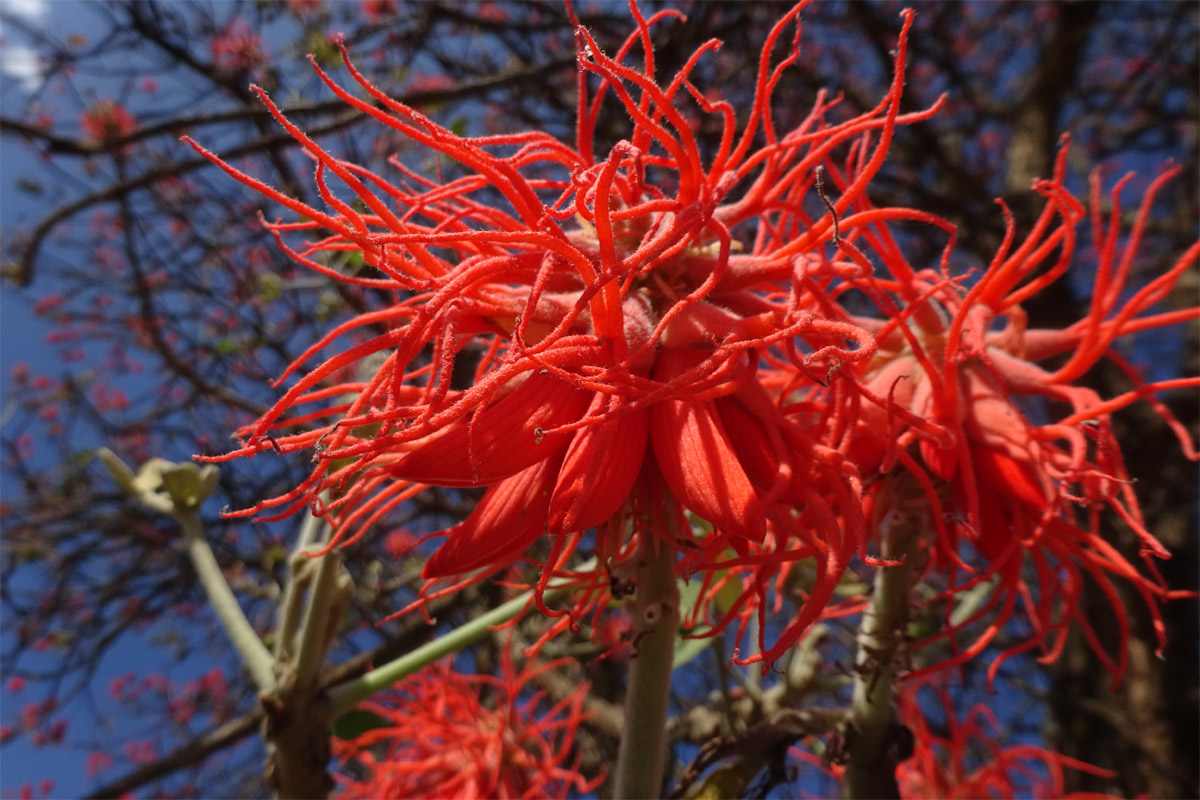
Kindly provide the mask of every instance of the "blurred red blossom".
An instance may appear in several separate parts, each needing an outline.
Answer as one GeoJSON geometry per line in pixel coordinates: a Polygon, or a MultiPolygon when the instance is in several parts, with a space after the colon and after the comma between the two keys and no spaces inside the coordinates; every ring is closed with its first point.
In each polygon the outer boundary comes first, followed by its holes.
{"type": "Polygon", "coordinates": [[[323,0],[287,0],[287,7],[293,12],[301,16],[305,16],[320,10],[323,4],[323,0]]]}
{"type": "Polygon", "coordinates": [[[47,798],[51,796],[55,784],[53,780],[47,779],[39,782],[38,786],[35,788],[32,783],[26,783],[21,786],[20,795],[21,800],[34,800],[39,797],[47,798]]]}
{"type": "Polygon", "coordinates": [[[101,143],[128,135],[134,132],[138,126],[134,117],[120,104],[111,100],[99,100],[80,116],[79,124],[84,138],[90,142],[101,143]]]}
{"type": "Polygon", "coordinates": [[[216,67],[226,72],[253,72],[266,63],[266,57],[262,49],[262,40],[244,19],[237,17],[230,20],[224,27],[220,33],[213,37],[211,44],[212,61],[216,67]]]}
{"type": "Polygon", "coordinates": [[[102,751],[94,751],[88,755],[86,763],[86,772],[89,778],[93,778],[114,766],[114,760],[111,755],[102,751]]]}
{"type": "Polygon", "coordinates": [[[1005,657],[1042,645],[1044,661],[1056,659],[1074,622],[1117,681],[1125,670],[1129,622],[1110,578],[1128,580],[1147,601],[1161,645],[1166,641],[1158,603],[1173,596],[1153,565],[1170,554],[1147,529],[1111,423],[1111,413],[1144,398],[1173,430],[1188,458],[1198,458],[1189,433],[1153,395],[1162,390],[1200,385],[1195,376],[1146,384],[1112,346],[1119,337],[1200,317],[1200,307],[1150,313],[1200,257],[1200,242],[1193,245],[1167,269],[1140,287],[1130,285],[1131,272],[1155,196],[1179,168],[1169,169],[1149,185],[1128,236],[1120,238],[1121,192],[1132,176],[1127,174],[1111,189],[1109,219],[1103,219],[1099,174],[1092,175],[1090,205],[1096,277],[1088,317],[1060,330],[1028,329],[1020,304],[1059,278],[1077,261],[1076,229],[1088,212],[1064,187],[1067,147],[1064,141],[1053,176],[1034,185],[1048,203],[1024,242],[1014,247],[1016,232],[1006,207],[1007,235],[990,265],[973,280],[952,277],[947,269],[954,237],[947,246],[940,271],[913,271],[885,229],[874,224],[881,214],[865,206],[842,223],[843,230],[873,244],[872,251],[885,254],[889,279],[869,275],[849,281],[875,297],[884,319],[856,321],[874,333],[879,349],[862,369],[858,395],[845,398],[858,420],[845,445],[866,478],[898,468],[909,476],[910,489],[897,491],[895,481],[876,481],[867,499],[873,523],[896,511],[926,508],[933,568],[946,572],[951,595],[994,579],[998,585],[979,609],[933,638],[950,637],[994,612],[994,618],[974,643],[931,670],[962,662],[982,651],[1020,608],[1032,626],[1032,634],[991,665],[992,676],[1005,657]],[[1078,602],[1085,575],[1096,582],[1110,602],[1121,638],[1116,659],[1105,652],[1078,602]],[[1101,511],[1108,508],[1136,534],[1148,575],[1138,571],[1100,532],[1101,511]],[[1134,388],[1108,400],[1076,381],[1104,357],[1122,368],[1134,388]],[[1047,420],[1050,400],[1070,411],[1047,420]],[[1057,369],[1042,368],[1038,362],[1065,355],[1057,369]]]}
{"type": "Polygon", "coordinates": [[[131,763],[141,765],[152,763],[157,757],[157,751],[153,742],[149,740],[129,741],[123,746],[123,752],[125,756],[131,763]]]}
{"type": "Polygon", "coordinates": [[[361,4],[361,8],[363,15],[367,22],[373,25],[379,25],[398,12],[398,8],[397,3],[393,0],[362,0],[361,4]]]}
{"type": "Polygon", "coordinates": [[[605,776],[589,781],[577,772],[578,759],[570,757],[575,734],[585,715],[582,709],[588,686],[582,683],[566,698],[552,705],[534,685],[540,675],[563,664],[563,660],[532,667],[528,664],[518,673],[507,650],[502,652],[500,675],[469,675],[442,663],[408,677],[394,689],[360,706],[381,718],[382,726],[366,731],[350,741],[335,741],[335,755],[345,766],[337,796],[344,798],[491,798],[566,797],[571,791],[586,793],[595,789],[605,776]]]}
{"type": "Polygon", "coordinates": [[[897,765],[896,775],[903,800],[966,800],[970,798],[1030,796],[1042,800],[1057,798],[1098,798],[1110,796],[1065,792],[1063,769],[1074,769],[1105,777],[1114,777],[1115,773],[1053,752],[1039,746],[1026,744],[1000,745],[993,738],[1005,729],[987,707],[976,704],[963,716],[958,710],[959,706],[944,687],[924,681],[907,682],[900,696],[900,719],[913,735],[914,745],[913,756],[897,765]],[[919,697],[923,689],[939,696],[944,714],[931,720],[922,710],[919,697]]]}
{"type": "Polygon", "coordinates": [[[40,299],[34,306],[34,312],[39,315],[44,315],[62,305],[67,300],[62,294],[50,294],[40,299]]]}

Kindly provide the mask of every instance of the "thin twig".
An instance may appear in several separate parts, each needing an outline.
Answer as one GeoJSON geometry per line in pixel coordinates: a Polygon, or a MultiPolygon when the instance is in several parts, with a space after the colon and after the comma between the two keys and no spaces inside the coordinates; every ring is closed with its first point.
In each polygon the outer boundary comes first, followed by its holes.
{"type": "Polygon", "coordinates": [[[259,691],[271,691],[274,687],[273,658],[247,620],[229,586],[205,538],[199,516],[193,511],[175,514],[185,534],[190,556],[198,577],[218,618],[241,657],[259,691]]]}
{"type": "MultiPolygon", "coordinates": [[[[46,238],[59,224],[92,206],[117,200],[133,191],[141,189],[167,178],[178,177],[211,164],[206,158],[193,158],[148,171],[139,176],[119,182],[60,207],[44,218],[34,229],[9,277],[19,286],[27,286],[32,280],[35,261],[46,238]]],[[[409,105],[419,105],[454,100],[510,85],[543,78],[574,63],[574,59],[562,57],[536,67],[484,78],[466,85],[438,90],[413,92],[398,96],[400,101],[409,105]]],[[[295,141],[287,132],[267,136],[221,153],[221,158],[227,161],[258,152],[295,145],[295,141]]],[[[308,135],[313,138],[334,132],[365,118],[361,111],[351,110],[328,123],[309,130],[308,135]]],[[[23,135],[31,135],[27,125],[10,125],[6,123],[0,133],[8,131],[23,135]]]]}

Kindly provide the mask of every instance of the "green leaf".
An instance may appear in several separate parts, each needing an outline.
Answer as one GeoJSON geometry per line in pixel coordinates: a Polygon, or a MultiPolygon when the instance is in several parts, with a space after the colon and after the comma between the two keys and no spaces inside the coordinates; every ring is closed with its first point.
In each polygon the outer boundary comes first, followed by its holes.
{"type": "Polygon", "coordinates": [[[712,642],[711,638],[686,639],[678,635],[672,663],[673,669],[683,666],[711,647],[712,642]]]}
{"type": "Polygon", "coordinates": [[[345,273],[351,275],[356,275],[365,265],[365,260],[361,251],[351,251],[346,254],[345,263],[345,273]]]}
{"type": "Polygon", "coordinates": [[[239,352],[241,348],[238,342],[228,337],[223,337],[214,345],[214,351],[221,356],[227,356],[239,352]]]}
{"type": "Polygon", "coordinates": [[[333,724],[332,728],[334,736],[343,740],[351,740],[360,736],[365,732],[387,726],[387,721],[379,715],[365,709],[355,708],[342,715],[333,724]]]}
{"type": "Polygon", "coordinates": [[[288,554],[286,549],[282,545],[276,544],[267,549],[263,555],[263,559],[267,569],[271,569],[276,564],[286,559],[288,554]]]}
{"type": "Polygon", "coordinates": [[[742,587],[735,581],[731,581],[723,584],[715,596],[714,601],[718,612],[723,615],[729,612],[737,602],[742,593],[742,587]]]}
{"type": "Polygon", "coordinates": [[[261,299],[267,302],[275,301],[281,296],[283,284],[280,276],[274,273],[266,273],[260,275],[258,281],[258,289],[261,299]]]}
{"type": "Polygon", "coordinates": [[[305,41],[305,49],[312,54],[317,62],[328,69],[337,69],[343,67],[338,48],[322,31],[311,31],[305,41]]]}
{"type": "Polygon", "coordinates": [[[1000,577],[994,574],[988,580],[982,581],[971,589],[955,594],[955,605],[950,618],[950,626],[958,626],[962,624],[982,607],[1000,581],[1000,577]]]}
{"type": "MultiPolygon", "coordinates": [[[[673,660],[673,668],[677,668],[692,660],[710,647],[711,639],[688,639],[683,637],[686,632],[681,627],[676,636],[673,660]]],[[[682,619],[690,615],[699,599],[703,580],[693,580],[680,583],[679,587],[680,599],[680,618],[682,619]]]]}

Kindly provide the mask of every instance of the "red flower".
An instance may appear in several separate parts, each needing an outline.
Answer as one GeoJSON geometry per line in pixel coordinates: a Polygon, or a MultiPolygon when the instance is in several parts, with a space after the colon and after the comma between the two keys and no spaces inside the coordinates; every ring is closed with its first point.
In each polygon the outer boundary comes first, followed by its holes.
{"type": "Polygon", "coordinates": [[[323,4],[323,0],[287,0],[287,5],[290,11],[300,16],[307,16],[315,12],[320,10],[323,4]]]}
{"type": "Polygon", "coordinates": [[[137,129],[137,123],[133,116],[120,104],[111,100],[102,100],[95,103],[80,116],[80,128],[86,141],[99,143],[129,135],[137,129]]]}
{"type": "MultiPolygon", "coordinates": [[[[318,465],[303,486],[237,514],[296,511],[327,491],[331,499],[317,510],[336,521],[338,541],[363,530],[430,485],[491,488],[425,566],[430,579],[512,564],[539,535],[554,533],[551,565],[573,549],[582,531],[598,528],[596,551],[606,565],[624,557],[627,525],[694,549],[684,568],[737,565],[774,570],[788,561],[815,559],[818,577],[807,605],[766,659],[796,640],[819,614],[866,532],[854,466],[782,407],[802,385],[871,358],[875,342],[830,301],[825,289],[840,269],[820,252],[835,232],[832,214],[813,220],[800,209],[813,192],[814,172],[840,144],[851,151],[838,214],[857,201],[882,162],[895,125],[932,114],[899,115],[909,13],[899,43],[892,89],[874,110],[840,123],[827,119],[836,102],[819,95],[809,116],[790,133],[776,131],[770,99],[781,72],[798,58],[800,4],[776,24],[763,47],[748,121],[739,132],[731,105],[702,95],[687,79],[698,60],[719,44],[710,41],[668,82],[656,80],[649,28],[677,11],[636,18],[638,30],[610,57],[579,27],[579,113],[574,148],[540,132],[464,139],[379,91],[345,60],[368,101],[317,73],[347,104],[464,167],[463,176],[432,182],[395,160],[396,183],[333,157],[292,125],[260,90],[267,107],[315,160],[318,189],[334,215],[289,198],[187,141],[233,176],[305,218],[304,222],[267,224],[289,255],[311,269],[351,287],[392,293],[395,303],[339,324],[285,371],[302,375],[265,416],[239,432],[245,445],[224,458],[275,451],[314,453],[318,465]],[[633,129],[605,156],[594,153],[593,132],[599,113],[612,104],[633,118],[633,129]],[[680,505],[713,526],[699,544],[664,532],[664,503],[680,505]],[[703,159],[682,106],[722,121],[723,138],[713,158],[703,159]],[[360,252],[370,271],[348,275],[324,265],[322,253],[360,252]],[[313,367],[307,362],[344,335],[352,339],[344,351],[313,367]],[[332,176],[352,191],[363,212],[335,195],[326,181],[332,176]],[[623,63],[640,43],[645,67],[637,71],[623,63]],[[794,24],[785,58],[773,64],[774,51],[794,24]],[[294,247],[284,237],[306,233],[314,238],[294,247]],[[752,231],[746,242],[735,240],[734,231],[752,231]]],[[[742,600],[717,626],[763,609],[766,578],[748,578],[742,600]]]]}
{"type": "Polygon", "coordinates": [[[411,676],[393,690],[360,707],[377,715],[384,724],[345,742],[335,741],[335,754],[351,774],[338,777],[341,798],[494,798],[565,797],[570,790],[585,793],[596,789],[604,775],[589,782],[577,772],[578,759],[570,759],[574,736],[585,715],[582,709],[588,686],[582,683],[569,697],[548,707],[543,694],[530,688],[538,676],[562,663],[558,661],[516,673],[508,651],[503,651],[500,676],[462,674],[447,664],[433,666],[411,676]],[[485,705],[480,693],[491,696],[485,705]]]}
{"type": "Polygon", "coordinates": [[[86,761],[86,773],[89,778],[95,778],[101,773],[113,767],[114,761],[111,755],[101,751],[94,751],[88,754],[86,761]]]}
{"type": "Polygon", "coordinates": [[[395,0],[362,0],[361,7],[364,16],[368,23],[375,25],[381,24],[397,13],[398,9],[395,0]]]}
{"type": "MultiPolygon", "coordinates": [[[[1133,583],[1146,599],[1162,640],[1158,601],[1171,596],[1155,572],[1152,559],[1169,556],[1145,525],[1110,422],[1112,412],[1145,397],[1177,433],[1186,453],[1195,460],[1196,452],[1185,430],[1153,396],[1154,391],[1200,384],[1194,377],[1146,384],[1110,346],[1118,337],[1200,316],[1200,309],[1148,314],[1200,256],[1200,244],[1194,245],[1165,272],[1138,289],[1126,285],[1155,193],[1178,169],[1169,170],[1150,185],[1131,233],[1119,247],[1120,192],[1130,175],[1113,189],[1111,220],[1106,227],[1101,216],[1099,178],[1093,174],[1091,202],[1096,284],[1087,318],[1061,330],[1029,330],[1019,304],[1062,275],[1074,261],[1077,227],[1086,210],[1063,186],[1067,151],[1064,145],[1052,179],[1035,184],[1048,203],[1024,244],[1015,248],[1011,216],[1004,244],[988,268],[972,284],[949,276],[943,263],[942,271],[913,272],[875,222],[884,215],[868,208],[842,222],[842,227],[880,241],[892,280],[863,279],[857,284],[877,298],[888,320],[859,323],[873,330],[880,348],[862,369],[860,395],[846,404],[857,407],[858,422],[848,447],[864,475],[889,472],[897,461],[916,481],[933,530],[934,566],[949,573],[949,595],[994,578],[999,584],[981,609],[936,637],[951,636],[997,609],[996,618],[973,644],[949,661],[956,664],[982,651],[1021,603],[1034,635],[996,660],[1042,644],[1050,661],[1060,652],[1071,622],[1077,620],[1096,652],[1118,679],[1124,670],[1129,623],[1111,582],[1113,575],[1133,583]],[[1104,652],[1077,602],[1085,574],[1091,577],[1110,599],[1122,642],[1116,662],[1104,652]],[[1137,534],[1150,575],[1142,574],[1100,535],[1100,513],[1106,506],[1137,534]],[[1135,389],[1109,400],[1074,382],[1105,356],[1122,367],[1135,389]],[[1066,353],[1070,357],[1056,370],[1043,369],[1037,362],[1066,353]],[[1054,420],[1049,400],[1069,406],[1072,412],[1054,420]],[[1036,585],[1025,572],[1032,563],[1036,585]]],[[[906,492],[883,480],[873,493],[874,519],[883,520],[906,492]]]]}
{"type": "Polygon", "coordinates": [[[240,18],[234,18],[226,24],[220,34],[214,37],[211,43],[212,62],[218,69],[227,72],[252,72],[265,63],[265,55],[262,50],[261,38],[257,35],[246,21],[240,18]]]}
{"type": "Polygon", "coordinates": [[[956,704],[945,689],[920,682],[907,682],[900,696],[900,720],[914,735],[914,756],[896,766],[896,775],[901,797],[907,800],[1031,796],[1035,798],[1095,797],[1091,795],[1064,794],[1063,768],[1075,769],[1105,777],[1116,777],[1114,773],[1033,745],[1018,744],[1002,747],[993,740],[993,733],[1004,729],[988,708],[977,704],[963,717],[959,718],[956,704]],[[944,717],[933,726],[920,707],[919,694],[924,685],[937,692],[944,710],[944,717]]]}

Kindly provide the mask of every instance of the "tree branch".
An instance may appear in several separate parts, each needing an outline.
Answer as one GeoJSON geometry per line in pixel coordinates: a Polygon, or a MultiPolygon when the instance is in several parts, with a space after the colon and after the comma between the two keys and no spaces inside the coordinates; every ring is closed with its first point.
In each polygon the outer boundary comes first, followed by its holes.
{"type": "MultiPolygon", "coordinates": [[[[114,184],[60,207],[47,216],[36,226],[14,265],[4,271],[18,286],[28,286],[33,279],[34,263],[46,238],[62,222],[95,205],[114,201],[166,178],[177,177],[210,165],[209,160],[199,157],[178,162],[114,184]]],[[[400,102],[414,106],[465,98],[496,89],[540,80],[574,63],[574,57],[562,57],[538,66],[489,77],[461,86],[437,90],[408,92],[397,97],[400,102]]],[[[270,152],[280,147],[293,146],[297,143],[289,134],[282,132],[220,153],[221,159],[230,160],[259,152],[270,152]]],[[[361,112],[352,110],[337,117],[332,121],[309,131],[309,136],[314,138],[337,131],[365,118],[361,112]]],[[[26,135],[32,126],[23,124],[13,125],[4,119],[0,132],[12,131],[26,135]]],[[[69,141],[52,135],[40,134],[44,139],[50,137],[61,145],[69,141]]],[[[159,127],[164,133],[173,128],[174,123],[162,123],[159,127]]],[[[75,142],[67,147],[85,147],[82,143],[75,142]]],[[[105,144],[106,149],[111,149],[118,140],[105,144]]],[[[330,107],[345,107],[342,103],[329,103],[330,107]]],[[[315,113],[324,104],[306,110],[315,113]]],[[[253,119],[255,115],[247,113],[246,118],[253,119]]]]}

